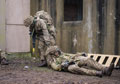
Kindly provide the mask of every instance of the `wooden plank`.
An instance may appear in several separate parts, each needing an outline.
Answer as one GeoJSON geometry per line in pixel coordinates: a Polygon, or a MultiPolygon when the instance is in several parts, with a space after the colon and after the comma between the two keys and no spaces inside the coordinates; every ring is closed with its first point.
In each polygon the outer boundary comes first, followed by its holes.
{"type": "Polygon", "coordinates": [[[106,57],[108,57],[108,59],[104,65],[105,66],[109,66],[111,63],[114,57],[115,58],[116,57],[115,63],[114,63],[116,67],[117,62],[118,63],[120,56],[115,55],[111,55],[99,54],[88,54],[88,58],[89,57],[93,56],[93,59],[96,60],[97,60],[98,57],[101,56],[100,61],[99,59],[98,63],[102,64],[106,57]]]}
{"type": "Polygon", "coordinates": [[[110,65],[113,59],[112,55],[110,58],[110,55],[105,65],[108,66],[110,65]]]}
{"type": "Polygon", "coordinates": [[[116,65],[114,66],[116,66],[120,58],[120,57],[117,57],[117,58],[114,64],[116,65]]]}
{"type": "Polygon", "coordinates": [[[98,57],[97,55],[94,55],[93,60],[94,58],[95,62],[98,57]]]}
{"type": "Polygon", "coordinates": [[[98,63],[102,64],[105,58],[105,56],[101,56],[100,61],[99,59],[98,63]]]}

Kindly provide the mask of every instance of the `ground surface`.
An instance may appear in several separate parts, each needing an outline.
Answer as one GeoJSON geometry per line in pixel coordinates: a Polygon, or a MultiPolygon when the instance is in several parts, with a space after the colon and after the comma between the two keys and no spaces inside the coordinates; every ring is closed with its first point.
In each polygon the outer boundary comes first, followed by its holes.
{"type": "Polygon", "coordinates": [[[17,56],[17,57],[14,55],[10,55],[8,59],[9,59],[10,64],[8,65],[0,65],[0,84],[120,84],[120,70],[114,70],[114,71],[111,77],[105,77],[101,78],[93,76],[90,76],[78,75],[65,72],[60,72],[54,71],[50,69],[43,67],[42,68],[38,67],[37,68],[38,61],[36,61],[29,56],[28,57],[21,55],[17,56]],[[25,69],[25,66],[29,66],[27,67],[25,69]]]}

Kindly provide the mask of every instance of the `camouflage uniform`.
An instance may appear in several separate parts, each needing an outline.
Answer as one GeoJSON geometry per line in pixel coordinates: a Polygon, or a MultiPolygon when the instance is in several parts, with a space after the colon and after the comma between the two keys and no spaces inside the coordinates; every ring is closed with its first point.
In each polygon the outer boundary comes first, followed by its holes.
{"type": "Polygon", "coordinates": [[[37,20],[36,27],[34,27],[38,29],[36,29],[38,33],[39,32],[41,27],[43,31],[43,35],[42,36],[38,36],[39,40],[39,44],[38,48],[39,48],[41,52],[41,57],[40,55],[41,59],[41,60],[45,60],[46,56],[45,58],[45,53],[46,49],[50,46],[52,46],[56,44],[55,39],[56,39],[55,35],[56,37],[56,32],[54,27],[52,19],[48,13],[43,11],[42,9],[42,11],[38,11],[35,16],[35,17],[37,20]]]}
{"type": "Polygon", "coordinates": [[[37,29],[35,29],[37,34],[37,37],[39,41],[38,48],[40,50],[41,56],[40,55],[41,59],[41,60],[45,60],[45,57],[44,56],[47,46],[51,45],[50,44],[50,37],[49,39],[50,34],[49,33],[46,25],[44,20],[40,19],[38,21],[37,19],[36,26],[35,28],[37,29]],[[42,31],[41,32],[41,30],[42,30],[42,31]]]}
{"type": "Polygon", "coordinates": [[[24,21],[25,26],[29,27],[28,26],[28,24],[30,28],[30,32],[32,32],[36,33],[36,38],[39,40],[38,47],[40,55],[40,59],[44,61],[46,57],[45,56],[45,52],[48,46],[55,45],[56,44],[55,39],[56,39],[55,35],[56,37],[56,32],[54,27],[52,19],[48,13],[43,11],[42,9],[42,11],[38,11],[34,17],[35,18],[31,17],[27,17],[29,18],[24,21]]]}
{"type": "Polygon", "coordinates": [[[99,71],[103,71],[106,67],[103,66],[104,66],[98,63],[99,63],[94,60],[92,58],[89,58],[89,57],[84,57],[84,56],[75,56],[75,58],[73,60],[76,63],[74,65],[71,65],[68,68],[69,71],[73,73],[77,73],[77,74],[93,75],[96,76],[99,73],[99,71]],[[86,67],[92,68],[91,69],[88,69],[86,67]],[[87,66],[85,67],[85,66],[87,66]]]}
{"type": "Polygon", "coordinates": [[[6,56],[5,52],[0,49],[0,64],[4,65],[8,65],[8,61],[6,60],[6,56]]]}
{"type": "Polygon", "coordinates": [[[47,28],[49,33],[50,33],[50,37],[49,37],[51,41],[51,45],[55,45],[57,43],[55,41],[56,37],[56,33],[55,29],[52,18],[51,17],[48,13],[42,10],[43,11],[38,11],[35,16],[38,20],[39,18],[44,20],[46,23],[47,28]]]}
{"type": "Polygon", "coordinates": [[[3,52],[0,48],[0,56],[1,60],[2,58],[6,58],[5,52],[3,52]]]}
{"type": "MultiPolygon", "coordinates": [[[[67,61],[69,63],[73,62],[73,63],[68,65],[67,70],[67,71],[77,74],[85,75],[96,76],[102,76],[103,72],[106,70],[105,74],[107,73],[108,69],[109,68],[105,67],[92,59],[92,58],[82,56],[81,54],[74,54],[62,53],[61,55],[57,57],[54,55],[55,56],[51,55],[52,60],[53,61],[49,62],[52,69],[59,71],[63,70],[66,71],[66,68],[64,68],[64,64],[65,66],[67,61]]],[[[109,76],[111,74],[110,72],[109,76]]],[[[112,70],[111,71],[112,73],[112,70]]]]}

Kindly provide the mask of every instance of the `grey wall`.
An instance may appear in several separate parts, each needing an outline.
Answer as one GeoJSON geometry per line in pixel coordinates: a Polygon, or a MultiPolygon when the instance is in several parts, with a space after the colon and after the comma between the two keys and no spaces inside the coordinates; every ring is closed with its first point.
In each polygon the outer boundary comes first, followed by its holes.
{"type": "Polygon", "coordinates": [[[23,23],[23,22],[26,17],[30,15],[30,0],[6,0],[6,51],[9,52],[28,52],[30,49],[30,42],[29,33],[29,29],[24,26],[23,23]]]}
{"type": "Polygon", "coordinates": [[[24,19],[30,15],[30,0],[0,0],[0,48],[2,48],[2,49],[7,51],[8,52],[29,52],[30,50],[30,41],[29,32],[29,28],[26,28],[23,24],[24,19]]]}
{"type": "Polygon", "coordinates": [[[5,0],[0,0],[0,48],[4,50],[5,50],[5,0]]]}

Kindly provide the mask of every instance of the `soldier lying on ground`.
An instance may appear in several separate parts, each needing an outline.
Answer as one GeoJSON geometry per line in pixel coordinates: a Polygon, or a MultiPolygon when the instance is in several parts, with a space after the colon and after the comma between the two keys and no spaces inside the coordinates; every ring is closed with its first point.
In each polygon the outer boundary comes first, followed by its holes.
{"type": "Polygon", "coordinates": [[[31,16],[24,20],[24,22],[25,26],[30,28],[31,35],[34,35],[32,34],[36,35],[36,37],[39,41],[38,47],[40,56],[41,63],[42,62],[39,66],[44,66],[46,63],[45,50],[46,52],[47,47],[55,45],[56,41],[55,43],[56,32],[54,27],[52,18],[50,16],[46,11],[45,13],[42,9],[42,11],[38,11],[34,17],[31,16]]]}
{"type": "Polygon", "coordinates": [[[3,65],[8,65],[9,64],[6,58],[6,56],[5,52],[0,49],[0,64],[3,65]]]}
{"type": "Polygon", "coordinates": [[[114,68],[114,64],[112,64],[108,67],[106,67],[100,64],[91,58],[88,57],[82,54],[69,54],[61,52],[57,46],[51,46],[51,47],[47,49],[46,56],[47,54],[47,60],[48,66],[55,70],[60,71],[68,71],[72,73],[84,75],[96,76],[101,77],[104,75],[109,76],[111,76],[112,72],[114,68]]]}

